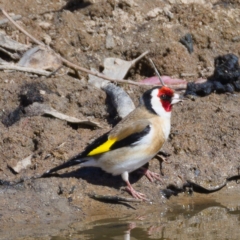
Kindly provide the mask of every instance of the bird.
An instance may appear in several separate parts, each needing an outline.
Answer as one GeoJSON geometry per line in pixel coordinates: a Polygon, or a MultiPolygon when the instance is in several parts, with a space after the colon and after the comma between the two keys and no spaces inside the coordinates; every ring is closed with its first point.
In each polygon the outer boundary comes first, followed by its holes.
{"type": "MultiPolygon", "coordinates": [[[[139,105],[108,132],[99,137],[91,143],[81,152],[62,164],[47,171],[45,174],[50,174],[65,168],[77,165],[81,167],[98,167],[110,174],[114,175],[120,175],[126,184],[126,190],[135,198],[143,200],[146,200],[146,195],[135,190],[129,181],[129,173],[130,173],[140,168],[150,161],[160,150],[168,138],[171,126],[171,111],[173,105],[181,101],[180,95],[174,92],[174,90],[166,86],[158,86],[145,91],[139,101],[139,105]]],[[[159,179],[159,174],[146,170],[145,169],[145,174],[151,182],[154,178],[159,179]]]]}

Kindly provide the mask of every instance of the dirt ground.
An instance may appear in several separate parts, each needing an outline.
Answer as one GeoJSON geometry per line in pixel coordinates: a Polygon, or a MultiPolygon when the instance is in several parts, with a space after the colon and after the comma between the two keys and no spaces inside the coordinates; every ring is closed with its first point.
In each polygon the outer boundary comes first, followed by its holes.
{"type": "MultiPolygon", "coordinates": [[[[23,235],[34,230],[36,236],[41,235],[43,225],[45,234],[56,234],[69,223],[75,221],[83,222],[93,216],[118,217],[136,210],[128,206],[120,204],[107,204],[89,198],[88,193],[109,195],[130,196],[120,188],[125,185],[120,177],[114,177],[98,169],[91,168],[66,170],[62,176],[25,181],[15,186],[8,186],[4,181],[12,181],[39,175],[63,162],[83,150],[85,146],[97,137],[111,129],[115,116],[109,109],[109,102],[106,93],[88,84],[86,74],[79,72],[81,79],[71,70],[64,68],[61,73],[48,78],[20,72],[0,71],[0,114],[1,120],[19,107],[21,93],[32,89],[45,90],[43,97],[44,102],[62,113],[79,118],[87,117],[100,123],[104,128],[94,128],[73,124],[48,116],[26,116],[22,114],[20,119],[8,128],[0,121],[0,179],[2,180],[0,188],[0,210],[1,230],[8,239],[23,235]],[[17,174],[8,167],[33,154],[31,165],[17,174]],[[50,223],[58,226],[54,229],[50,223]],[[14,233],[8,229],[16,229],[14,233]]],[[[31,0],[16,1],[0,0],[0,6],[10,13],[23,16],[18,23],[39,40],[49,43],[54,50],[69,60],[86,68],[95,68],[101,70],[104,58],[109,57],[116,57],[127,60],[133,59],[148,49],[150,52],[148,56],[152,58],[161,74],[193,81],[199,78],[206,78],[213,73],[214,58],[220,55],[232,53],[240,57],[240,1],[223,1],[153,0],[149,1],[133,0],[95,0],[85,1],[41,0],[37,1],[31,0]],[[178,41],[187,33],[192,33],[194,53],[189,54],[188,49],[178,41]],[[109,47],[107,39],[113,39],[109,47]]],[[[187,179],[208,188],[219,185],[227,178],[238,174],[240,165],[240,93],[230,94],[212,94],[206,97],[199,97],[175,106],[172,115],[172,127],[170,137],[162,150],[170,154],[167,161],[160,164],[156,158],[150,162],[149,168],[163,174],[163,183],[151,183],[138,173],[131,174],[130,179],[136,189],[144,193],[152,200],[154,205],[163,208],[167,200],[162,198],[160,191],[170,185],[181,188],[187,179]]],[[[147,60],[143,59],[131,69],[127,77],[136,81],[155,75],[147,60]]],[[[30,40],[10,24],[1,25],[1,30],[20,42],[25,43],[30,40]]],[[[137,106],[138,100],[145,88],[126,84],[122,85],[137,106]]],[[[134,208],[141,209],[143,205],[147,208],[150,203],[130,203],[134,208]]]]}

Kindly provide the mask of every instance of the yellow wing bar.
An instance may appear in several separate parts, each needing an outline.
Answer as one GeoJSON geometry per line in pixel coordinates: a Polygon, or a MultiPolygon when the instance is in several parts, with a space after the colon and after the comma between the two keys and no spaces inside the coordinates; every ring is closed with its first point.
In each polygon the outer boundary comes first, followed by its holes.
{"type": "Polygon", "coordinates": [[[94,155],[103,153],[109,151],[111,146],[115,143],[117,139],[116,138],[114,139],[109,139],[105,142],[91,151],[87,156],[92,156],[94,155]]]}

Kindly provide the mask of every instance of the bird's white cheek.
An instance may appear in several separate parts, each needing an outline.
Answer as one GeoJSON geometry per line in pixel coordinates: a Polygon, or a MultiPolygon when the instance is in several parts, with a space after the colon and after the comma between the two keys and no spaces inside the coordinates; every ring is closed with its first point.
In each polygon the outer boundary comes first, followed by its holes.
{"type": "Polygon", "coordinates": [[[152,107],[154,111],[155,111],[158,116],[163,117],[169,117],[170,115],[170,111],[168,112],[164,109],[161,102],[158,97],[153,97],[151,101],[152,107]]]}

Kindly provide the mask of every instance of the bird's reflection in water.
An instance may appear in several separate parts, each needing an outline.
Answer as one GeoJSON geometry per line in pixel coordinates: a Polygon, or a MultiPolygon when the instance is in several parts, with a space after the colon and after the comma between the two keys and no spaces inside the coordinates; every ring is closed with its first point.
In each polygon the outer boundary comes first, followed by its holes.
{"type": "MultiPolygon", "coordinates": [[[[239,239],[240,231],[239,227],[240,217],[240,211],[237,209],[229,209],[214,200],[206,199],[200,201],[188,202],[185,203],[181,202],[168,208],[163,212],[155,210],[140,216],[133,216],[122,219],[114,218],[95,221],[88,224],[86,224],[83,228],[82,223],[74,223],[71,229],[75,229],[75,232],[71,234],[71,238],[61,236],[59,239],[64,240],[72,239],[111,240],[130,240],[167,239],[228,239],[229,235],[233,239],[239,239]]],[[[58,240],[55,236],[52,240],[58,240]]]]}

